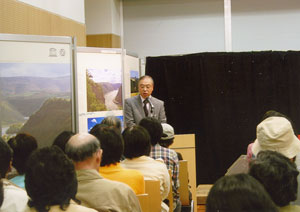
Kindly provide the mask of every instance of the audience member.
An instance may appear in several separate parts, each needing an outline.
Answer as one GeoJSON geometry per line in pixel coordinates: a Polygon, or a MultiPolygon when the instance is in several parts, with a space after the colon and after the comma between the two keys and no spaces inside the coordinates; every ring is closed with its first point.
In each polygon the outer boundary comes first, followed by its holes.
{"type": "Polygon", "coordinates": [[[296,205],[290,205],[290,202],[296,200],[297,196],[297,188],[298,186],[297,177],[299,173],[297,169],[295,164],[288,158],[278,152],[272,151],[260,151],[257,156],[255,160],[250,163],[250,167],[249,174],[251,175],[259,181],[260,181],[270,195],[276,205],[280,207],[280,212],[293,211],[300,211],[300,206],[296,205]]]}
{"type": "Polygon", "coordinates": [[[13,151],[13,159],[12,163],[13,167],[15,167],[18,173],[18,175],[9,180],[22,188],[25,188],[24,182],[26,165],[27,160],[32,152],[38,147],[36,139],[32,136],[28,134],[24,133],[20,133],[10,140],[9,144],[13,151]]]}
{"type": "Polygon", "coordinates": [[[25,190],[15,185],[5,178],[8,172],[11,168],[12,151],[11,150],[7,143],[5,142],[0,138],[0,172],[3,184],[4,198],[2,205],[0,208],[0,211],[7,212],[23,212],[25,207],[28,200],[28,198],[25,190]]]}
{"type": "Polygon", "coordinates": [[[69,139],[74,135],[76,134],[71,131],[64,131],[58,135],[55,139],[52,145],[53,146],[57,146],[61,149],[62,149],[63,152],[65,152],[65,146],[69,139]]]}
{"type": "MultiPolygon", "coordinates": [[[[272,117],[281,117],[285,118],[290,122],[293,129],[294,129],[294,128],[291,121],[288,117],[281,113],[274,110],[270,110],[268,111],[264,114],[262,118],[262,122],[266,119],[272,117]]],[[[252,147],[254,143],[255,142],[251,143],[250,143],[247,148],[247,160],[250,162],[252,158],[254,158],[253,152],[252,151],[252,147]]]]}
{"type": "MultiPolygon", "coordinates": [[[[149,133],[143,127],[136,125],[126,128],[123,133],[124,142],[125,144],[124,152],[125,160],[121,162],[122,166],[129,169],[134,169],[138,170],[143,173],[145,180],[156,180],[160,181],[160,188],[162,200],[166,199],[170,190],[170,179],[168,171],[166,166],[163,161],[155,160],[149,156],[151,148],[150,139],[149,133]]],[[[162,202],[162,209],[166,211],[168,207],[162,202]]]]}
{"type": "Polygon", "coordinates": [[[257,180],[247,174],[237,174],[235,175],[231,175],[225,176],[217,180],[211,189],[208,195],[206,203],[206,212],[275,212],[279,211],[264,188],[257,180]]]}
{"type": "Polygon", "coordinates": [[[295,135],[292,127],[290,122],[286,118],[282,117],[269,117],[261,122],[257,127],[257,138],[254,143],[252,147],[252,151],[255,157],[259,151],[266,150],[271,150],[276,151],[281,153],[290,159],[294,160],[296,156],[300,151],[300,144],[299,140],[295,135]]]}
{"type": "Polygon", "coordinates": [[[84,206],[93,208],[99,211],[133,212],[141,211],[138,199],[132,189],[127,185],[119,182],[107,180],[102,178],[98,171],[101,162],[102,152],[99,140],[94,136],[90,134],[77,134],[72,136],[66,145],[66,153],[74,162],[76,170],[78,182],[78,189],[76,198],[80,200],[84,206]]]}
{"type": "Polygon", "coordinates": [[[121,157],[123,153],[124,147],[124,142],[121,134],[118,129],[114,128],[115,127],[110,127],[104,124],[97,124],[91,129],[90,133],[96,137],[97,137],[100,142],[103,151],[102,158],[99,171],[101,176],[108,179],[121,182],[126,184],[130,186],[136,194],[141,194],[145,193],[145,186],[144,177],[142,173],[136,170],[128,169],[121,167],[120,162],[121,157]]]}
{"type": "MultiPolygon", "coordinates": [[[[174,128],[170,125],[166,123],[162,123],[163,133],[161,139],[160,137],[159,145],[163,147],[168,148],[173,144],[175,136],[174,132],[174,128]]],[[[178,157],[178,160],[183,160],[181,153],[177,152],[176,153],[178,157]]]]}
{"type": "Polygon", "coordinates": [[[75,169],[71,160],[67,158],[67,157],[60,148],[56,146],[46,147],[37,150],[32,153],[28,160],[28,165],[25,176],[25,184],[26,190],[30,198],[28,202],[28,206],[24,212],[64,212],[62,211],[71,212],[96,212],[96,210],[84,207],[79,205],[74,202],[77,189],[77,182],[75,169]]]}
{"type": "Polygon", "coordinates": [[[179,164],[178,160],[177,153],[173,150],[160,146],[158,142],[159,142],[163,134],[163,129],[161,123],[156,119],[152,117],[146,117],[148,118],[144,118],[140,121],[139,125],[145,128],[148,132],[150,136],[151,145],[151,149],[150,156],[154,159],[159,159],[161,158],[167,166],[167,168],[171,170],[172,172],[172,183],[174,204],[173,206],[175,210],[173,211],[178,212],[182,211],[181,210],[181,204],[178,191],[179,187],[179,164]]]}
{"type": "Polygon", "coordinates": [[[119,130],[120,134],[122,131],[122,127],[121,120],[118,118],[114,116],[109,116],[105,118],[104,118],[101,123],[102,124],[109,125],[107,126],[112,126],[119,130]]]}

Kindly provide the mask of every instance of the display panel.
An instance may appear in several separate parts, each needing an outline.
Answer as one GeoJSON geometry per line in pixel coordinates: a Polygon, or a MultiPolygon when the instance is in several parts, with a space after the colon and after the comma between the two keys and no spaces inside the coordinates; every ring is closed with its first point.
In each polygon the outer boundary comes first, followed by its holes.
{"type": "Polygon", "coordinates": [[[72,47],[73,43],[70,37],[29,36],[0,34],[0,122],[1,136],[6,140],[18,133],[27,133],[33,136],[37,139],[39,147],[51,145],[55,137],[64,130],[75,131],[75,121],[72,116],[73,112],[73,80],[72,47]]]}

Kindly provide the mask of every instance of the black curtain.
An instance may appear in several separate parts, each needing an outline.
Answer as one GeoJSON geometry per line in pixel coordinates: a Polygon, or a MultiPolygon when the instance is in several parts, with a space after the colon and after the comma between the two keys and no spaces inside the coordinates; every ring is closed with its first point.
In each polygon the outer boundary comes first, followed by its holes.
{"type": "Polygon", "coordinates": [[[272,109],[282,113],[291,118],[296,129],[300,128],[300,52],[296,51],[280,52],[266,51],[264,52],[220,53],[204,53],[176,56],[147,57],[146,62],[146,74],[152,76],[155,82],[153,96],[165,101],[167,120],[174,128],[176,134],[195,133],[196,140],[197,184],[204,183],[212,183],[224,174],[233,162],[242,154],[246,154],[247,145],[256,139],[256,127],[265,112],[272,109]]]}

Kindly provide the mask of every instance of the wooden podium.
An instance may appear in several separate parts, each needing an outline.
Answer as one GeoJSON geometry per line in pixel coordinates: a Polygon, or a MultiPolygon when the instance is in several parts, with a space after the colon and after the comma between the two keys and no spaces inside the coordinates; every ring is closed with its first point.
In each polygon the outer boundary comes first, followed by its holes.
{"type": "Polygon", "coordinates": [[[196,167],[195,146],[195,135],[193,134],[184,134],[180,135],[175,135],[174,143],[170,146],[170,148],[182,154],[183,159],[188,161],[188,166],[189,184],[191,187],[192,196],[194,204],[194,211],[196,212],[197,211],[197,207],[196,186],[196,167]]]}

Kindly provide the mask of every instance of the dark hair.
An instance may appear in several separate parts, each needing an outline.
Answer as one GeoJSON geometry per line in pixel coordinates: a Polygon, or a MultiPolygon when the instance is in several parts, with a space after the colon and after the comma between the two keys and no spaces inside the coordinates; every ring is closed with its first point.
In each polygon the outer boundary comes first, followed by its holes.
{"type": "Polygon", "coordinates": [[[24,133],[18,133],[14,138],[10,139],[9,144],[13,151],[13,160],[12,164],[16,169],[18,172],[18,174],[23,175],[25,172],[26,167],[26,163],[31,153],[38,148],[38,145],[36,139],[32,136],[28,134],[24,133]]]}
{"type": "Polygon", "coordinates": [[[121,132],[122,130],[121,122],[120,119],[114,116],[109,116],[105,118],[104,118],[101,123],[101,124],[105,124],[109,126],[112,126],[116,128],[121,132]]]}
{"type": "Polygon", "coordinates": [[[145,128],[148,132],[150,136],[151,141],[151,145],[153,146],[157,144],[160,140],[160,137],[161,139],[163,133],[163,129],[161,125],[160,121],[153,117],[146,117],[148,118],[143,118],[139,123],[139,125],[145,128]]]}
{"type": "Polygon", "coordinates": [[[231,212],[235,211],[242,212],[267,211],[277,212],[278,210],[268,194],[265,190],[263,186],[255,179],[247,174],[237,174],[235,175],[230,175],[222,177],[215,182],[208,195],[206,203],[206,212],[231,212]]]}
{"type": "Polygon", "coordinates": [[[152,77],[148,75],[143,75],[145,76],[141,76],[138,81],[138,86],[140,82],[140,81],[146,78],[152,79],[151,80],[154,87],[154,81],[152,77]]]}
{"type": "Polygon", "coordinates": [[[60,133],[55,139],[52,145],[54,146],[54,145],[59,147],[64,153],[65,151],[65,146],[69,139],[74,135],[76,134],[71,131],[64,131],[60,133]]]}
{"type": "Polygon", "coordinates": [[[4,181],[0,180],[0,208],[1,208],[4,198],[3,182],[4,181]]]}
{"type": "MultiPolygon", "coordinates": [[[[101,148],[99,140],[95,137],[91,135],[93,138],[90,139],[85,142],[84,142],[79,145],[76,144],[76,145],[69,141],[67,143],[65,149],[65,151],[69,158],[73,160],[75,162],[80,162],[85,160],[88,158],[92,157],[94,153],[95,153],[101,148]]],[[[70,138],[71,140],[73,136],[70,138]]],[[[75,136],[77,136],[78,135],[73,135],[75,136]]]]}
{"type": "Polygon", "coordinates": [[[34,207],[39,212],[44,212],[48,211],[52,205],[60,205],[61,210],[65,210],[68,206],[71,199],[76,200],[75,196],[77,192],[77,181],[75,169],[73,163],[63,152],[60,148],[56,146],[46,147],[37,150],[32,153],[28,160],[28,168],[26,169],[25,180],[25,186],[27,193],[30,198],[28,202],[28,207],[34,207]]]}
{"type": "Polygon", "coordinates": [[[7,173],[10,166],[10,163],[12,159],[12,151],[7,143],[0,137],[0,172],[1,178],[5,178],[6,174],[7,173]]]}
{"type": "Polygon", "coordinates": [[[91,129],[90,133],[96,137],[97,137],[101,144],[101,147],[103,151],[102,156],[102,158],[100,166],[103,166],[119,163],[124,150],[124,144],[122,136],[120,132],[116,128],[103,124],[97,124],[91,129]]]}
{"type": "Polygon", "coordinates": [[[166,140],[160,139],[160,141],[158,143],[163,147],[167,148],[171,145],[173,144],[174,140],[174,138],[170,138],[172,139],[164,139],[166,140]]]}
{"type": "Polygon", "coordinates": [[[151,148],[150,139],[149,133],[148,133],[146,129],[140,126],[136,125],[135,125],[125,129],[123,133],[124,145],[124,155],[125,157],[130,159],[142,156],[144,155],[149,156],[151,148]]]}
{"type": "Polygon", "coordinates": [[[296,200],[297,196],[297,188],[298,186],[297,177],[299,173],[297,169],[295,164],[286,157],[280,153],[273,151],[268,150],[264,151],[260,151],[258,154],[256,159],[250,163],[249,175],[251,175],[263,184],[265,188],[268,192],[275,203],[276,204],[281,207],[287,205],[292,201],[296,200]]]}

